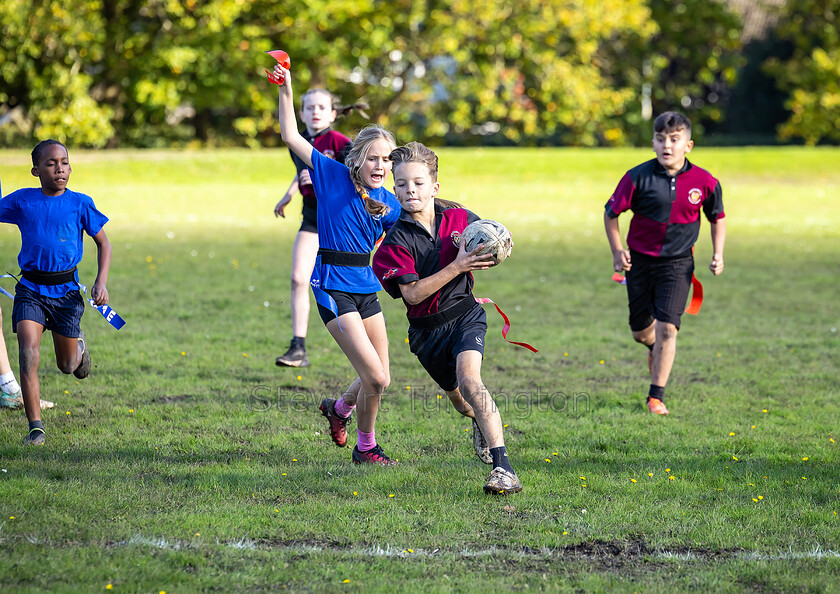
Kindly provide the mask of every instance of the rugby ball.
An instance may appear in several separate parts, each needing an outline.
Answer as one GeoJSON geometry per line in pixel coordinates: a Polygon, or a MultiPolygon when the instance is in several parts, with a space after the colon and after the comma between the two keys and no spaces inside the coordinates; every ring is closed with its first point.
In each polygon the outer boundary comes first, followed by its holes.
{"type": "Polygon", "coordinates": [[[472,223],[465,228],[460,239],[465,243],[465,250],[470,253],[479,245],[484,245],[477,254],[492,254],[494,263],[498,264],[505,260],[511,254],[513,243],[511,235],[505,226],[495,220],[482,219],[472,223]]]}

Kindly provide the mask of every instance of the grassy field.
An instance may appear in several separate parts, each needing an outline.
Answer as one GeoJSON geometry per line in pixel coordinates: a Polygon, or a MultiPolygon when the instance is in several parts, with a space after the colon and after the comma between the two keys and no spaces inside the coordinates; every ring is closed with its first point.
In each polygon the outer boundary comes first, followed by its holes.
{"type": "MultiPolygon", "coordinates": [[[[685,316],[667,397],[671,416],[657,419],[646,412],[647,352],[629,337],[624,290],[610,281],[611,259],[603,232],[602,207],[625,170],[654,155],[650,150],[493,149],[440,151],[442,195],[509,226],[517,243],[511,260],[478,276],[476,295],[494,298],[513,321],[509,339],[529,342],[541,350],[537,355],[501,341],[501,321],[491,309],[483,379],[501,407],[509,453],[524,485],[523,493],[500,500],[480,492],[488,471],[473,455],[466,422],[451,409],[408,350],[403,306],[381,294],[389,329],[392,380],[379,417],[377,439],[403,464],[392,469],[354,467],[348,450],[334,448],[316,406],[323,397],[338,395],[354,374],[314,313],[307,342],[313,365],[302,371],[274,367],[290,336],[288,303],[290,247],[299,219],[276,220],[271,213],[293,174],[287,151],[71,152],[73,189],[90,194],[111,220],[106,229],[114,249],[109,288],[112,305],[128,322],[118,333],[89,308],[83,320],[95,364],[90,377],[81,382],[56,370],[49,336],[42,343],[41,392],[58,406],[44,415],[47,447],[23,448],[26,425],[22,411],[0,414],[0,591],[190,592],[195,591],[416,591],[597,590],[836,591],[840,570],[840,350],[838,292],[840,149],[697,147],[692,161],[712,171],[723,182],[728,231],[725,273],[714,279],[706,268],[711,257],[707,223],[697,247],[697,268],[707,296],[699,317],[685,316]]],[[[0,151],[3,193],[34,184],[26,152],[0,151]]],[[[6,270],[17,272],[18,229],[0,225],[0,254],[6,270]]],[[[16,369],[17,344],[10,330],[11,303],[2,301],[4,334],[16,369]]],[[[90,284],[95,273],[95,245],[88,239],[81,280],[90,284]]]]}

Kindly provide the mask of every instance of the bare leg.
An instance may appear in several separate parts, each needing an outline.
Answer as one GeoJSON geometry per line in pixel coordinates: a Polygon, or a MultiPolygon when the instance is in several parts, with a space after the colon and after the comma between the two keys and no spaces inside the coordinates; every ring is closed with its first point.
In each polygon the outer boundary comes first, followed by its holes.
{"type": "Polygon", "coordinates": [[[7,347],[2,335],[2,313],[0,310],[0,375],[4,375],[12,370],[9,359],[7,347]]]}
{"type": "Polygon", "coordinates": [[[469,418],[475,418],[475,414],[473,409],[462,396],[459,388],[455,388],[455,390],[445,392],[448,398],[456,410],[458,412],[462,415],[469,418]]]}
{"type": "Polygon", "coordinates": [[[44,326],[31,320],[21,320],[17,325],[17,334],[19,346],[20,382],[23,396],[24,406],[28,421],[37,421],[41,419],[40,410],[40,387],[38,375],[38,369],[40,361],[40,345],[44,326]]]}
{"type": "Polygon", "coordinates": [[[82,349],[78,337],[66,337],[52,332],[57,366],[62,373],[69,374],[77,369],[82,359],[82,349]]]}
{"type": "Polygon", "coordinates": [[[390,383],[389,364],[384,317],[381,312],[362,321],[358,311],[340,315],[340,330],[338,318],[331,320],[326,326],[358,374],[360,382],[357,404],[358,428],[365,433],[373,433],[381,395],[390,383]]]}
{"type": "Polygon", "coordinates": [[[675,325],[656,321],[655,333],[656,337],[653,352],[653,358],[651,374],[651,385],[666,387],[669,378],[675,358],[676,348],[676,342],[678,331],[675,325]]]}
{"type": "Polygon", "coordinates": [[[291,313],[293,336],[305,338],[307,334],[310,309],[309,283],[313,270],[319,245],[317,232],[299,231],[296,236],[292,257],[291,292],[291,313]]]}
{"type": "Polygon", "coordinates": [[[473,409],[476,421],[490,449],[504,446],[504,440],[502,422],[498,409],[492,397],[483,384],[480,374],[482,355],[477,351],[464,351],[458,355],[456,364],[459,387],[465,399],[473,409]]]}

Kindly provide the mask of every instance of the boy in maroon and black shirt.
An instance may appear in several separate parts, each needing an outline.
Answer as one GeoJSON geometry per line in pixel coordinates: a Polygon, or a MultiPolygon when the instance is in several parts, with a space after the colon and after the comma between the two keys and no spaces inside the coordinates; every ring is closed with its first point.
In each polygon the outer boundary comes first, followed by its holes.
{"type": "Polygon", "coordinates": [[[691,164],[685,156],[693,146],[690,121],[678,112],[665,112],[654,120],[653,147],[657,157],[634,168],[625,174],[605,207],[605,229],[613,256],[613,267],[616,272],[625,271],[629,305],[629,322],[634,340],[648,347],[651,381],[647,405],[652,413],[666,415],[668,411],[663,402],[665,389],[675,357],[676,339],[692,280],[694,268],[693,247],[699,235],[701,209],[710,223],[713,255],[709,269],[718,276],[724,269],[723,255],[726,230],[720,182],[707,171],[691,164]],[[617,217],[627,209],[634,212],[627,237],[628,250],[623,248],[617,217]]]}

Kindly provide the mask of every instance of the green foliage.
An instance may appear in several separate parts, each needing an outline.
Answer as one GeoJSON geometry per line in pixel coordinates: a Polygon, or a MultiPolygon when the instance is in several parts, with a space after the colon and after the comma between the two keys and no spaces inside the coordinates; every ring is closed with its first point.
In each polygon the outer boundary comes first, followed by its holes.
{"type": "Polygon", "coordinates": [[[87,65],[98,60],[103,52],[101,30],[97,10],[100,3],[96,0],[80,0],[71,6],[58,2],[31,2],[27,0],[7,0],[0,4],[0,35],[3,39],[3,48],[0,52],[0,115],[6,115],[10,123],[0,127],[0,144],[17,142],[30,143],[37,138],[52,137],[81,146],[102,146],[115,134],[111,122],[112,110],[106,105],[100,104],[91,97],[90,88],[93,78],[86,71],[87,65]]]}
{"type": "MultiPolygon", "coordinates": [[[[386,3],[369,0],[182,0],[81,0],[70,9],[58,0],[8,0],[1,5],[3,43],[0,60],[0,145],[28,145],[37,137],[58,136],[78,146],[145,147],[204,145],[277,146],[276,92],[262,74],[274,62],[262,52],[279,47],[289,51],[297,94],[311,85],[327,87],[348,102],[362,97],[370,103],[372,116],[402,138],[452,144],[625,145],[649,139],[649,115],[676,107],[689,113],[699,130],[722,121],[730,88],[740,65],[740,23],[723,2],[647,0],[523,0],[515,4],[484,0],[397,0],[386,3]]],[[[338,126],[351,130],[364,124],[358,115],[338,126]]]]}
{"type": "Polygon", "coordinates": [[[779,36],[793,47],[791,56],[786,60],[775,58],[767,61],[767,71],[776,77],[779,87],[791,93],[785,105],[791,113],[789,119],[778,128],[779,137],[784,140],[799,138],[812,145],[822,141],[840,141],[840,65],[840,38],[838,18],[840,14],[840,0],[791,0],[786,3],[782,22],[779,27],[779,36]]]}

